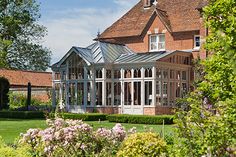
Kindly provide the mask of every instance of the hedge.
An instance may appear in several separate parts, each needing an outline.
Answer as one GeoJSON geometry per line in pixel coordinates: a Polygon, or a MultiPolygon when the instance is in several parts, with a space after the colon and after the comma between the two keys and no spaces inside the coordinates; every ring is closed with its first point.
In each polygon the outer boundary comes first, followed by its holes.
{"type": "Polygon", "coordinates": [[[41,111],[0,111],[0,118],[4,118],[17,119],[45,119],[45,113],[41,111]]]}
{"type": "Polygon", "coordinates": [[[173,122],[174,116],[170,115],[159,115],[155,116],[141,115],[129,115],[115,114],[113,115],[108,115],[107,118],[109,122],[124,123],[142,124],[163,124],[163,119],[165,124],[173,124],[173,122]]]}
{"type": "Polygon", "coordinates": [[[60,113],[60,115],[59,116],[65,119],[77,119],[85,121],[100,121],[98,120],[102,121],[107,120],[107,114],[95,113],[87,113],[83,114],[71,113],[60,113]]]}

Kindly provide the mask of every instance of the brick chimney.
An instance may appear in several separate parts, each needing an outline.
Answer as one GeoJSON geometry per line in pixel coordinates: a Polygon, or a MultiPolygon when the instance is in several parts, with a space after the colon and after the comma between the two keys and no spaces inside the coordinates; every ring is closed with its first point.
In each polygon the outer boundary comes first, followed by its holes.
{"type": "Polygon", "coordinates": [[[143,5],[145,9],[148,8],[150,8],[153,4],[155,0],[143,0],[143,5]]]}

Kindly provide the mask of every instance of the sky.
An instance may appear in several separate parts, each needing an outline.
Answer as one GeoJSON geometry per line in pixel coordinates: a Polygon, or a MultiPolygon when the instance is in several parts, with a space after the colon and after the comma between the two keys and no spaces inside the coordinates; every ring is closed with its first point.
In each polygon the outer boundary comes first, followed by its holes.
{"type": "Polygon", "coordinates": [[[96,38],[98,32],[102,32],[135,5],[139,0],[36,0],[40,5],[41,18],[39,19],[39,23],[43,25],[47,28],[48,34],[43,40],[42,44],[48,48],[52,51],[52,59],[51,64],[52,64],[60,60],[69,50],[73,46],[78,46],[85,47],[93,43],[93,39],[96,38]]]}

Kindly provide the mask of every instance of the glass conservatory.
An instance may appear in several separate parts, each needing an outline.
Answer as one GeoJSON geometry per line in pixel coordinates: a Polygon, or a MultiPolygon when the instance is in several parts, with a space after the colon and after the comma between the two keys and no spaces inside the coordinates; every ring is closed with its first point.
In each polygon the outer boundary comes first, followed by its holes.
{"type": "Polygon", "coordinates": [[[166,51],[158,52],[138,53],[132,52],[129,48],[124,45],[120,45],[97,41],[93,44],[85,48],[76,47],[72,47],[66,55],[57,63],[52,66],[53,74],[53,105],[59,105],[69,112],[79,113],[92,112],[114,113],[127,114],[146,114],[150,115],[163,114],[170,114],[177,98],[182,97],[190,88],[192,78],[190,77],[191,69],[191,52],[179,51],[166,51]]]}

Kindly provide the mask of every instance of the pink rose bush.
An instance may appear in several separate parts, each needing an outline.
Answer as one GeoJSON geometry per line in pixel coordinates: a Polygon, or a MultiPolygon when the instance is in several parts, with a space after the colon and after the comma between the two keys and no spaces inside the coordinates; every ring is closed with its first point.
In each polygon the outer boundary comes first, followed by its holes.
{"type": "Polygon", "coordinates": [[[109,156],[114,155],[117,151],[122,141],[126,138],[128,134],[135,133],[137,129],[133,128],[126,132],[125,128],[120,124],[116,124],[112,129],[100,128],[98,130],[94,131],[92,127],[85,123],[80,120],[66,120],[58,118],[54,120],[48,120],[46,121],[49,127],[44,130],[34,129],[29,129],[26,133],[21,135],[20,144],[30,145],[32,149],[36,156],[49,156],[47,157],[56,156],[109,156]]]}

